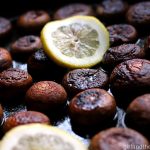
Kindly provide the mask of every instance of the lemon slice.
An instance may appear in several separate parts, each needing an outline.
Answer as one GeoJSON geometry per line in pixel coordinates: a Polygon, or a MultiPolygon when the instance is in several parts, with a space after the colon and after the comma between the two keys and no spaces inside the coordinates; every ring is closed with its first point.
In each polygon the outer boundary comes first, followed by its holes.
{"type": "Polygon", "coordinates": [[[8,132],[6,134],[1,141],[0,150],[87,150],[85,146],[76,139],[60,129],[51,126],[40,124],[31,124],[29,125],[24,125],[16,127],[8,132]]]}
{"type": "Polygon", "coordinates": [[[41,32],[41,38],[43,45],[45,51],[50,58],[58,64],[68,68],[84,68],[91,67],[95,65],[101,61],[104,54],[109,47],[109,34],[107,30],[103,24],[97,19],[95,17],[87,16],[75,16],[63,20],[50,22],[45,25],[41,32]]]}

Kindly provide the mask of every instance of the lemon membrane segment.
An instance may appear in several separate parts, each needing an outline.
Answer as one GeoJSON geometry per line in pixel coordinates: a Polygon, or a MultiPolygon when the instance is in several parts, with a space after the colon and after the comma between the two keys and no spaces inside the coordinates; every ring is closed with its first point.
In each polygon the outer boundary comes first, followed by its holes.
{"type": "Polygon", "coordinates": [[[52,35],[53,41],[55,45],[61,52],[63,54],[67,56],[72,57],[80,58],[92,56],[96,51],[96,50],[99,46],[98,34],[96,30],[91,28],[90,26],[86,24],[82,25],[78,23],[73,23],[67,26],[63,26],[59,27],[56,31],[52,32],[52,35]]]}

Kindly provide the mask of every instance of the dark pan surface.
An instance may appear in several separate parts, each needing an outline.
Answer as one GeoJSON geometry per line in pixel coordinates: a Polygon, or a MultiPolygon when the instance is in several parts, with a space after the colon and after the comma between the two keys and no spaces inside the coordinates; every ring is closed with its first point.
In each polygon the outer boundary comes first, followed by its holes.
{"type": "MultiPolygon", "coordinates": [[[[75,135],[85,143],[88,144],[91,136],[95,134],[94,133],[102,130],[101,128],[98,128],[97,131],[93,131],[92,127],[90,130],[85,131],[81,128],[78,126],[79,127],[75,127],[71,124],[70,119],[67,114],[67,109],[66,109],[62,112],[64,113],[57,114],[52,117],[52,121],[53,125],[65,130],[71,134],[75,135]],[[92,134],[91,132],[92,130],[92,134]]],[[[20,104],[11,105],[7,104],[3,104],[4,112],[4,120],[13,113],[21,111],[25,111],[27,110],[25,105],[22,103],[20,104]]],[[[122,109],[118,107],[116,115],[112,124],[108,125],[110,127],[115,127],[113,126],[120,127],[126,127],[124,119],[125,117],[125,111],[122,109]]],[[[10,43],[22,35],[18,34],[14,29],[13,34],[13,35],[5,44],[3,43],[2,42],[1,47],[3,46],[9,49],[10,45],[10,43]]],[[[26,7],[29,5],[29,1],[22,1],[16,0],[16,1],[21,7],[15,10],[13,15],[14,15],[18,16],[18,12],[22,12],[26,10],[28,10],[25,8],[21,10],[19,9],[23,7],[22,6],[24,3],[26,7]]],[[[23,62],[19,62],[14,60],[13,63],[13,67],[15,68],[19,68],[25,70],[27,70],[27,64],[23,62]]],[[[15,23],[17,17],[10,17],[11,15],[5,11],[3,10],[1,10],[1,16],[9,16],[10,20],[14,23],[15,23]]],[[[144,40],[140,39],[137,41],[139,44],[139,45],[143,46],[144,40]]],[[[37,4],[36,8],[39,8],[39,3],[40,5],[41,1],[40,0],[37,4]]],[[[59,6],[64,4],[68,2],[66,0],[66,2],[62,4],[63,3],[59,1],[59,6]]],[[[33,4],[29,6],[28,9],[33,8],[33,4]]],[[[49,1],[45,1],[45,4],[49,3],[47,2],[49,1]]],[[[45,9],[45,5],[41,8],[45,9]]],[[[53,6],[56,7],[56,4],[53,6]]],[[[49,10],[50,12],[51,14],[51,10],[49,10]]],[[[2,131],[1,134],[2,136],[2,131]]],[[[42,2],[43,3],[43,0],[42,2]]],[[[6,4],[5,5],[6,7],[6,4]]]]}

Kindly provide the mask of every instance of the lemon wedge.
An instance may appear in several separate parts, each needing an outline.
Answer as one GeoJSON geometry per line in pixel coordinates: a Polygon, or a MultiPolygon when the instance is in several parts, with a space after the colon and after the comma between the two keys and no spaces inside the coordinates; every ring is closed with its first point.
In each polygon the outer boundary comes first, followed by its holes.
{"type": "Polygon", "coordinates": [[[75,138],[68,134],[64,131],[55,127],[50,126],[41,124],[30,124],[28,125],[22,125],[14,128],[8,132],[6,133],[1,142],[0,146],[0,150],[87,150],[87,148],[79,141],[75,138]]]}
{"type": "Polygon", "coordinates": [[[91,16],[74,16],[63,20],[50,22],[46,24],[43,28],[41,32],[41,38],[44,50],[50,58],[58,64],[64,67],[71,68],[86,68],[91,67],[97,64],[101,61],[104,54],[109,47],[109,34],[107,30],[103,24],[96,18],[91,16]]]}

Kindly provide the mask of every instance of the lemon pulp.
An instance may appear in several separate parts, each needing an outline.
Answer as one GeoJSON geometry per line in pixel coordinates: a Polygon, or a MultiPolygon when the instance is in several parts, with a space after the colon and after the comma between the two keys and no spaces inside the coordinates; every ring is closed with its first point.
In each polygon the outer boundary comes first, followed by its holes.
{"type": "Polygon", "coordinates": [[[18,142],[17,145],[14,146],[12,150],[75,150],[73,146],[69,143],[68,143],[58,136],[51,135],[37,134],[38,135],[34,136],[29,135],[25,137],[21,137],[18,142]]]}
{"type": "Polygon", "coordinates": [[[54,44],[61,52],[64,55],[71,57],[81,58],[86,57],[92,56],[97,51],[95,50],[99,47],[100,43],[98,39],[98,34],[96,30],[91,28],[89,25],[82,25],[78,23],[73,23],[68,26],[62,26],[57,29],[57,31],[52,32],[52,36],[54,44]]]}

